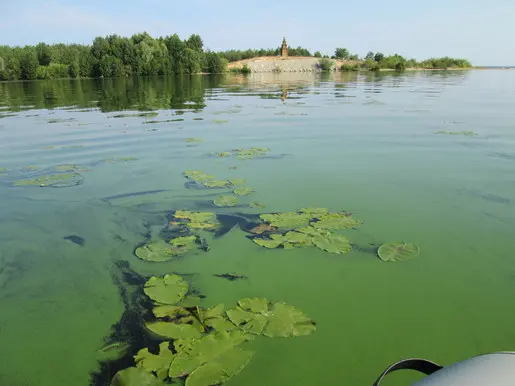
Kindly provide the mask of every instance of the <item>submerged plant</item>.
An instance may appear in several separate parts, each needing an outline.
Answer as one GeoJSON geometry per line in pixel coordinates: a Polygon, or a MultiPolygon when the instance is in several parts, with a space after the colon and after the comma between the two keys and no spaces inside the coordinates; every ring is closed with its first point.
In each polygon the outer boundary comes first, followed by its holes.
{"type": "Polygon", "coordinates": [[[60,173],[58,174],[53,174],[45,175],[38,177],[27,179],[18,180],[13,183],[14,186],[29,186],[52,187],[62,187],[75,186],[80,184],[83,182],[83,178],[80,174],[76,173],[60,173]]]}
{"type": "Polygon", "coordinates": [[[438,131],[434,133],[436,134],[455,135],[472,136],[476,136],[477,134],[476,132],[472,131],[438,131]]]}
{"type": "Polygon", "coordinates": [[[419,254],[419,247],[415,244],[411,243],[399,242],[390,242],[384,244],[380,246],[377,253],[380,259],[386,262],[398,262],[408,260],[415,257],[419,254]]]}

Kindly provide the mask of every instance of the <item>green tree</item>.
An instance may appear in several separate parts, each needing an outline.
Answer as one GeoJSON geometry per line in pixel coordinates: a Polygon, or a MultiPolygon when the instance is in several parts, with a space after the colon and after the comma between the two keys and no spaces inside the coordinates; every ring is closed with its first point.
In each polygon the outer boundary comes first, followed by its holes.
{"type": "Polygon", "coordinates": [[[365,59],[366,60],[373,60],[375,56],[376,55],[372,52],[370,51],[366,54],[365,59]]]}
{"type": "Polygon", "coordinates": [[[200,36],[196,34],[192,34],[186,41],[185,43],[186,47],[198,52],[203,52],[203,42],[200,36]]]}
{"type": "Polygon", "coordinates": [[[321,58],[322,56],[320,52],[321,51],[317,51],[314,53],[314,57],[321,58]]]}
{"type": "Polygon", "coordinates": [[[384,54],[383,54],[379,52],[374,55],[374,60],[379,63],[380,62],[384,59],[384,54]]]}
{"type": "Polygon", "coordinates": [[[26,48],[24,53],[20,59],[20,71],[21,79],[27,80],[31,80],[36,79],[37,75],[37,68],[39,64],[36,53],[35,49],[26,48]]]}
{"type": "Polygon", "coordinates": [[[338,59],[349,59],[350,54],[348,50],[345,48],[336,48],[335,51],[334,57],[338,59]]]}
{"type": "Polygon", "coordinates": [[[51,49],[47,44],[43,43],[39,43],[36,47],[36,51],[39,65],[46,66],[50,65],[51,59],[51,49]]]}

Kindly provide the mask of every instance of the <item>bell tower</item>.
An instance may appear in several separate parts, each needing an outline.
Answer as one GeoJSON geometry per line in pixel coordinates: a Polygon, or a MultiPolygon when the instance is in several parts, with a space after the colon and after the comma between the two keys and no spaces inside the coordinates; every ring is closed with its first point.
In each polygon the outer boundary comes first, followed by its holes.
{"type": "Polygon", "coordinates": [[[281,57],[287,57],[288,55],[288,46],[285,37],[283,37],[283,40],[281,48],[281,57]]]}

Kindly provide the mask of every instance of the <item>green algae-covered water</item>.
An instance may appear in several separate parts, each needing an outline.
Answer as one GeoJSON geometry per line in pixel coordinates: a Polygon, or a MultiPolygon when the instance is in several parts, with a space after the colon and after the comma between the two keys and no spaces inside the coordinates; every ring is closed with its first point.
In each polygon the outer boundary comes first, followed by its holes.
{"type": "MultiPolygon", "coordinates": [[[[229,309],[244,297],[260,297],[293,305],[315,321],[316,332],[293,338],[257,337],[246,346],[256,353],[245,368],[225,384],[232,386],[285,385],[371,385],[385,367],[402,358],[423,357],[445,365],[482,353],[515,349],[515,257],[514,250],[515,205],[515,72],[492,71],[411,73],[399,75],[312,74],[166,78],[0,83],[0,384],[16,386],[108,385],[115,369],[99,359],[99,350],[112,343],[131,344],[124,364],[132,367],[131,356],[149,340],[134,299],[142,296],[142,283],[151,276],[178,273],[209,307],[222,303],[229,309]],[[344,232],[353,245],[350,253],[332,254],[313,247],[289,249],[266,249],[251,242],[238,219],[264,213],[294,211],[307,206],[349,212],[364,224],[344,232]],[[133,250],[163,232],[174,210],[215,211],[226,225],[220,238],[205,232],[210,251],[197,250],[163,263],[149,263],[136,257],[133,250]],[[241,198],[239,207],[215,208],[211,200],[231,190],[187,189],[183,171],[194,168],[222,179],[245,178],[255,192],[241,198]],[[418,257],[399,263],[385,263],[376,256],[377,246],[390,241],[414,242],[421,249],[418,257]],[[252,147],[269,148],[266,156],[243,160],[234,157],[216,157],[211,154],[252,147]],[[236,272],[247,278],[231,281],[214,275],[236,272]],[[249,208],[254,200],[267,207],[249,208]],[[129,330],[133,335],[129,342],[123,340],[129,330]]],[[[416,374],[399,372],[386,381],[386,385],[408,385],[420,378],[416,374]]]]}

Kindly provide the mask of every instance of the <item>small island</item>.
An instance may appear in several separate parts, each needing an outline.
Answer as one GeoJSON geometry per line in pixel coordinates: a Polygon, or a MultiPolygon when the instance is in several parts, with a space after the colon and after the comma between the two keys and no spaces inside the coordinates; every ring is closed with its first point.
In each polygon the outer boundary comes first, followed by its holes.
{"type": "Polygon", "coordinates": [[[281,45],[274,49],[231,50],[216,52],[204,49],[203,41],[199,35],[194,34],[184,41],[176,34],[169,36],[154,38],[145,32],[128,37],[113,35],[95,38],[91,45],[69,44],[50,44],[40,43],[34,46],[16,47],[0,46],[0,81],[70,78],[93,78],[114,77],[224,73],[228,71],[237,73],[268,72],[354,71],[388,71],[464,69],[473,68],[468,60],[445,57],[428,59],[420,62],[414,59],[407,59],[397,54],[387,56],[381,53],[368,52],[364,57],[351,53],[345,48],[336,48],[333,55],[324,55],[319,51],[312,53],[307,49],[300,47],[294,48],[289,46],[284,37],[281,45]]]}

